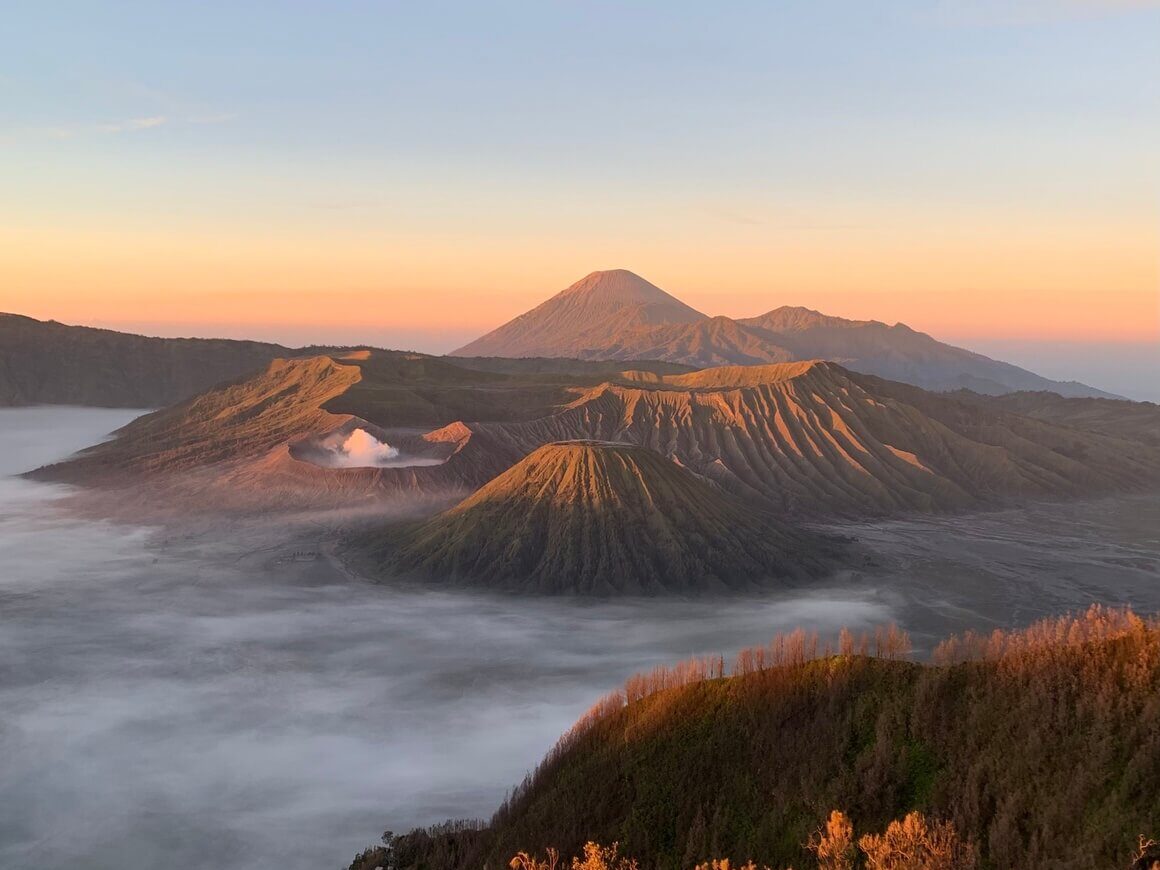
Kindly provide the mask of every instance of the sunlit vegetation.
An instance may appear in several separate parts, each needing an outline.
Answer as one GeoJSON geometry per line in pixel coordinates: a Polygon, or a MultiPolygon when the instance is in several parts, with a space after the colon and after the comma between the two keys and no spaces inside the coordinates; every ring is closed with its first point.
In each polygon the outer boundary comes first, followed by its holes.
{"type": "Polygon", "coordinates": [[[853,866],[857,853],[855,846],[853,825],[843,812],[835,810],[831,813],[824,826],[811,834],[805,846],[816,860],[819,870],[848,870],[853,866]]]}
{"type": "MultiPolygon", "coordinates": [[[[736,654],[731,671],[727,670],[723,655],[688,659],[671,666],[659,665],[649,671],[636,674],[627,679],[622,689],[607,694],[594,704],[558,742],[552,753],[562,752],[591,726],[627,705],[662,692],[705,681],[721,679],[728,675],[744,676],[778,668],[801,666],[822,656],[828,658],[834,654],[834,646],[828,642],[819,648],[819,635],[815,632],[808,633],[799,628],[787,634],[776,633],[768,645],[744,648],[736,654]]],[[[909,655],[911,647],[910,637],[893,623],[876,629],[872,634],[864,632],[855,637],[848,629],[843,628],[838,635],[838,651],[841,656],[871,656],[882,659],[895,660],[909,655]]]]}
{"type": "Polygon", "coordinates": [[[1160,621],[1096,606],[1082,615],[1042,621],[1024,631],[952,638],[938,648],[933,665],[906,660],[907,640],[901,631],[885,629],[864,639],[845,634],[834,644],[798,632],[739,655],[729,670],[719,656],[639,675],[595,706],[512,794],[483,830],[414,832],[394,840],[392,860],[399,869],[507,867],[513,855],[542,853],[547,845],[580,857],[587,842],[614,843],[644,870],[686,870],[730,859],[775,868],[842,868],[979,867],[1124,868],[1145,848],[1138,836],[1160,832],[1160,727],[1160,621]],[[926,841],[925,864],[908,863],[916,840],[926,841]]]}
{"type": "Polygon", "coordinates": [[[928,822],[920,812],[910,812],[904,819],[890,822],[883,834],[866,834],[859,839],[858,845],[865,858],[865,866],[871,870],[973,870],[977,863],[977,854],[974,844],[961,842],[952,824],[946,821],[928,822]]]}
{"type": "Polygon", "coordinates": [[[554,870],[568,868],[572,870],[639,870],[637,861],[619,854],[619,845],[614,843],[610,846],[605,846],[589,841],[584,847],[582,855],[573,857],[568,864],[560,865],[560,857],[558,851],[549,847],[547,851],[547,859],[541,860],[522,852],[517,854],[508,865],[513,870],[554,870]]]}
{"type": "MultiPolygon", "coordinates": [[[[869,870],[973,870],[977,865],[977,852],[973,844],[961,841],[953,825],[945,821],[930,821],[920,812],[910,812],[904,819],[892,821],[882,834],[870,833],[862,835],[855,846],[853,825],[843,812],[834,810],[825,825],[811,836],[806,848],[813,856],[802,870],[853,870],[857,867],[869,870]]],[[[612,870],[640,870],[637,860],[619,855],[619,843],[608,847],[588,841],[582,855],[562,864],[558,850],[549,847],[543,859],[519,852],[509,863],[511,870],[612,870]]],[[[696,865],[692,870],[773,870],[750,860],[741,863],[725,858],[715,858],[696,865]]]]}

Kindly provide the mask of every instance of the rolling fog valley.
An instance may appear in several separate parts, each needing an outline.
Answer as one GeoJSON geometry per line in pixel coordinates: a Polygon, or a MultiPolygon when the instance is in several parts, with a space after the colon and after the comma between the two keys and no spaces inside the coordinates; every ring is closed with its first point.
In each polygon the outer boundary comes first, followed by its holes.
{"type": "Polygon", "coordinates": [[[1140,497],[1002,511],[949,520],[919,519],[842,526],[871,553],[867,564],[812,587],[753,600],[593,601],[399,590],[354,578],[319,553],[327,517],[302,519],[292,530],[259,524],[213,533],[133,527],[80,518],[61,504],[68,489],[11,477],[92,443],[133,417],[133,412],[55,407],[0,411],[0,826],[0,867],[37,868],[339,868],[387,827],[397,831],[454,817],[485,817],[586,707],[634,671],[700,653],[732,651],[801,625],[825,635],[897,620],[924,650],[948,631],[1021,624],[1096,600],[1160,610],[1160,500],[1140,497]]]}

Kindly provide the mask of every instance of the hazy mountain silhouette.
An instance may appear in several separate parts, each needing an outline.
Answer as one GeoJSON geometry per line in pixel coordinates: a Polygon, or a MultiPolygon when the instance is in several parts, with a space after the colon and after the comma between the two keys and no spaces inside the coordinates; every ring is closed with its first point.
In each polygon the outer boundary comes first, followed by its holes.
{"type": "Polygon", "coordinates": [[[160,407],[185,399],[220,382],[261,369],[273,359],[293,355],[296,351],[276,344],[223,339],[157,338],[0,313],[0,406],[60,404],[139,408],[160,407]]]}
{"type": "MultiPolygon", "coordinates": [[[[854,370],[939,391],[967,389],[988,395],[1019,391],[1051,391],[1067,397],[1110,397],[1105,393],[1080,383],[1052,381],[1021,368],[937,341],[905,326],[829,317],[806,308],[782,307],[755,318],[737,319],[706,316],[629,271],[595,272],[533,309],[453,353],[458,357],[479,357],[466,366],[501,373],[505,367],[497,358],[541,358],[539,364],[520,371],[561,372],[560,357],[590,361],[659,361],[696,368],[736,364],[755,365],[810,359],[830,359],[854,370]]],[[[222,382],[260,370],[275,358],[315,355],[335,348],[289,348],[266,342],[192,338],[156,338],[0,313],[0,405],[69,404],[120,407],[165,407],[222,382]]]]}
{"type": "Polygon", "coordinates": [[[699,367],[733,364],[747,365],[809,359],[829,359],[849,368],[938,391],[966,389],[990,395],[1025,390],[1049,390],[1065,396],[1110,396],[1104,392],[1080,383],[1053,381],[1016,366],[935,340],[902,324],[847,320],[799,307],[780,307],[757,317],[738,319],[703,315],[633,273],[621,269],[595,272],[533,309],[452,353],[459,356],[558,357],[625,360],[650,359],[673,361],[699,367]]]}
{"type": "Polygon", "coordinates": [[[627,334],[648,332],[655,327],[673,324],[693,324],[708,318],[649,282],[629,271],[619,269],[594,272],[517,318],[454,352],[456,356],[591,357],[594,350],[607,347],[627,334]]]}

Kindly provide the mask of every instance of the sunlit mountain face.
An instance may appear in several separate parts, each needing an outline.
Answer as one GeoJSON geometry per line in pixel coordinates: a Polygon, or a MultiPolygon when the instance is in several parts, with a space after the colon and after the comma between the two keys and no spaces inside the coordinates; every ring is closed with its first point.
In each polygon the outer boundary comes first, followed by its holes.
{"type": "Polygon", "coordinates": [[[851,321],[799,307],[782,306],[755,317],[736,319],[703,315],[631,272],[614,270],[593,273],[534,308],[453,353],[460,356],[553,357],[624,360],[649,359],[673,361],[700,367],[731,364],[756,365],[797,360],[825,359],[837,361],[852,369],[937,390],[969,389],[984,393],[1047,390],[1068,396],[1109,396],[1084,384],[1055,382],[1008,364],[941,343],[902,324],[889,325],[876,321],[851,321]]]}

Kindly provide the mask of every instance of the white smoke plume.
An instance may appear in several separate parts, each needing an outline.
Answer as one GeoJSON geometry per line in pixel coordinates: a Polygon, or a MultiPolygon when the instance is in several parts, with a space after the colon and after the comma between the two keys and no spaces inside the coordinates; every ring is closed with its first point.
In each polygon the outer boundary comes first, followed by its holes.
{"type": "Polygon", "coordinates": [[[334,465],[338,467],[361,467],[386,465],[399,456],[399,450],[385,442],[381,441],[364,429],[358,428],[353,430],[335,451],[334,465]]]}
{"type": "Polygon", "coordinates": [[[401,449],[381,440],[364,428],[357,428],[347,433],[333,432],[295,456],[327,468],[394,468],[439,465],[446,461],[446,455],[419,455],[405,453],[401,449]]]}

